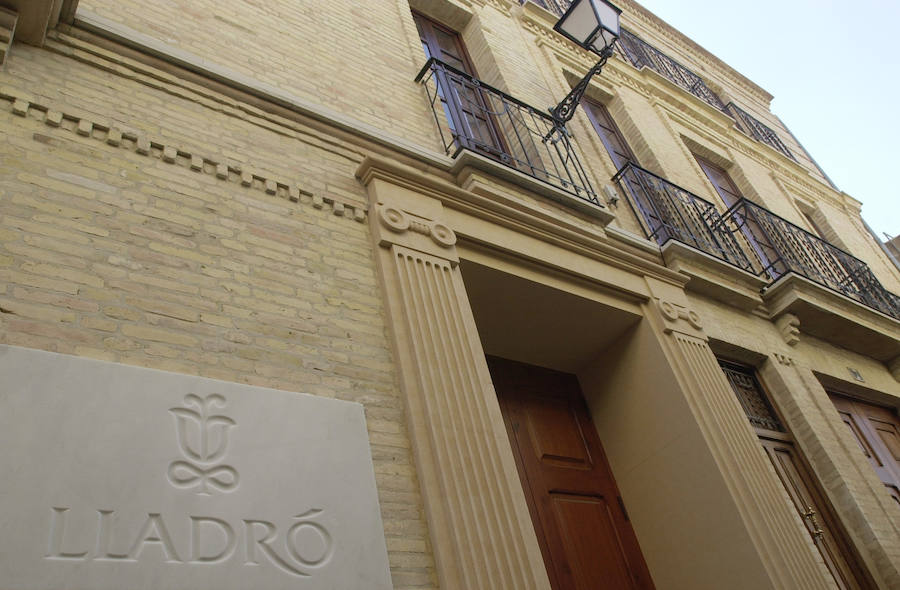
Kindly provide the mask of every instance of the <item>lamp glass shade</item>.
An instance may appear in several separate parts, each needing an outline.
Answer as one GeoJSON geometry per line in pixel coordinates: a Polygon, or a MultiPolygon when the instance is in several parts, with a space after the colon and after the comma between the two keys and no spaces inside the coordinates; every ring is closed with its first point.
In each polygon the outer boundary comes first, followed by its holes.
{"type": "Polygon", "coordinates": [[[553,28],[579,45],[596,53],[600,53],[614,42],[619,37],[619,16],[622,10],[603,0],[575,0],[553,28]]]}

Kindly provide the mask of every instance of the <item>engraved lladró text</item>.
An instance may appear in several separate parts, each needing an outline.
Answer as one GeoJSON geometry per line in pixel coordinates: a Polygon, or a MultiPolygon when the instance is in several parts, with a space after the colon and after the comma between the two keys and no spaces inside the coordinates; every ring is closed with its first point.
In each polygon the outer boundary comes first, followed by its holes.
{"type": "Polygon", "coordinates": [[[209,495],[210,487],[227,493],[237,487],[239,479],[238,472],[232,466],[218,464],[227,451],[229,430],[235,426],[235,421],[224,415],[213,413],[215,408],[224,409],[226,401],[223,395],[211,394],[202,398],[194,394],[187,394],[184,399],[184,407],[173,408],[169,410],[175,418],[177,441],[185,459],[172,461],[168,468],[168,479],[173,486],[180,488],[198,488],[197,494],[209,495]]]}
{"type": "MultiPolygon", "coordinates": [[[[201,566],[238,562],[249,568],[274,567],[291,576],[308,577],[330,562],[335,552],[335,541],[327,526],[320,521],[324,514],[323,508],[312,508],[282,519],[246,517],[242,518],[180,512],[153,512],[117,511],[109,508],[91,509],[57,505],[50,508],[46,559],[55,561],[144,563],[149,562],[201,566]]],[[[229,432],[237,423],[222,413],[226,405],[226,398],[218,393],[202,397],[190,393],[184,397],[183,406],[168,409],[175,419],[176,439],[183,457],[170,462],[166,471],[167,480],[176,488],[195,490],[198,495],[211,496],[211,491],[230,492],[238,488],[239,477],[237,469],[223,462],[229,446],[229,432]]]]}
{"type": "Polygon", "coordinates": [[[147,513],[141,522],[129,518],[130,526],[125,525],[113,510],[99,509],[94,511],[93,527],[84,525],[91,521],[89,512],[80,513],[75,527],[70,522],[70,507],[52,507],[51,512],[46,559],[58,561],[91,562],[129,562],[150,561],[189,565],[213,565],[237,560],[249,567],[273,566],[292,576],[309,577],[319,568],[326,566],[333,557],[335,545],[331,534],[325,526],[316,520],[324,511],[318,508],[305,511],[280,524],[264,519],[245,518],[235,521],[209,516],[194,515],[173,517],[157,512],[147,513]]]}

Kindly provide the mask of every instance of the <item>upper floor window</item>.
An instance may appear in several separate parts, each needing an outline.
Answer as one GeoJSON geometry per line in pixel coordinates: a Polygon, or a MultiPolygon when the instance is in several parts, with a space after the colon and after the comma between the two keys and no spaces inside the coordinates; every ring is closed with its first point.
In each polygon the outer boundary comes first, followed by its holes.
{"type": "Polygon", "coordinates": [[[740,200],[743,196],[729,175],[724,169],[701,157],[694,154],[695,158],[716,191],[727,207],[730,207],[740,200]]]}
{"type": "Polygon", "coordinates": [[[626,163],[631,162],[637,164],[637,160],[618,127],[615,123],[606,107],[594,101],[584,100],[582,104],[593,126],[609,154],[616,169],[621,169],[626,163]]]}
{"type": "Polygon", "coordinates": [[[475,72],[469,59],[461,38],[457,32],[413,11],[414,18],[423,48],[428,58],[434,57],[455,68],[462,71],[471,76],[475,76],[475,72]]]}

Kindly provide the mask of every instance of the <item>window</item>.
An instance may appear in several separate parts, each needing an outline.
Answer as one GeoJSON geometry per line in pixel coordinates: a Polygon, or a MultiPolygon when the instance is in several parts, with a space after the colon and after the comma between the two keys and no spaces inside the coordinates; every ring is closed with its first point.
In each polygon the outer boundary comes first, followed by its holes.
{"type": "Polygon", "coordinates": [[[616,169],[620,170],[627,162],[638,164],[637,160],[611,116],[608,110],[604,105],[585,99],[582,104],[593,126],[609,154],[616,169]]]}
{"type": "Polygon", "coordinates": [[[811,233],[824,240],[826,235],[822,228],[818,225],[814,219],[812,214],[802,209],[801,212],[806,221],[811,233]]]}
{"type": "MultiPolygon", "coordinates": [[[[451,131],[457,137],[466,137],[465,146],[494,157],[504,154],[503,143],[496,121],[491,117],[486,98],[476,85],[471,84],[463,77],[456,77],[446,71],[442,71],[439,75],[441,79],[438,85],[441,103],[451,131]]],[[[476,78],[476,74],[462,41],[458,33],[420,14],[412,12],[426,57],[437,59],[467,76],[476,78]]]]}
{"type": "MultiPolygon", "coordinates": [[[[739,222],[741,233],[748,244],[756,255],[763,268],[767,270],[772,269],[773,262],[778,260],[778,251],[770,244],[765,241],[767,233],[762,230],[756,220],[751,216],[740,215],[735,217],[739,222]]],[[[698,155],[693,155],[726,207],[730,208],[744,197],[727,172],[722,168],[698,155]]]]}
{"type": "Polygon", "coordinates": [[[729,208],[744,196],[741,193],[725,170],[709,161],[695,154],[695,158],[720,197],[729,208]]]}

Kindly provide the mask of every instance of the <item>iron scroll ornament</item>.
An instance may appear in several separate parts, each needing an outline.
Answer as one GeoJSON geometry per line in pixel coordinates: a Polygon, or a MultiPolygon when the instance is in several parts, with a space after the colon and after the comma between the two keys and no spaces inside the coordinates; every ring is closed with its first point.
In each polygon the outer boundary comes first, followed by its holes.
{"type": "Polygon", "coordinates": [[[565,132],[566,123],[573,117],[575,110],[579,104],[593,76],[601,73],[603,67],[614,52],[615,42],[604,48],[600,54],[600,59],[569,93],[557,106],[550,109],[550,114],[554,122],[554,128],[545,139],[549,139],[549,136],[555,132],[565,132]]]}

